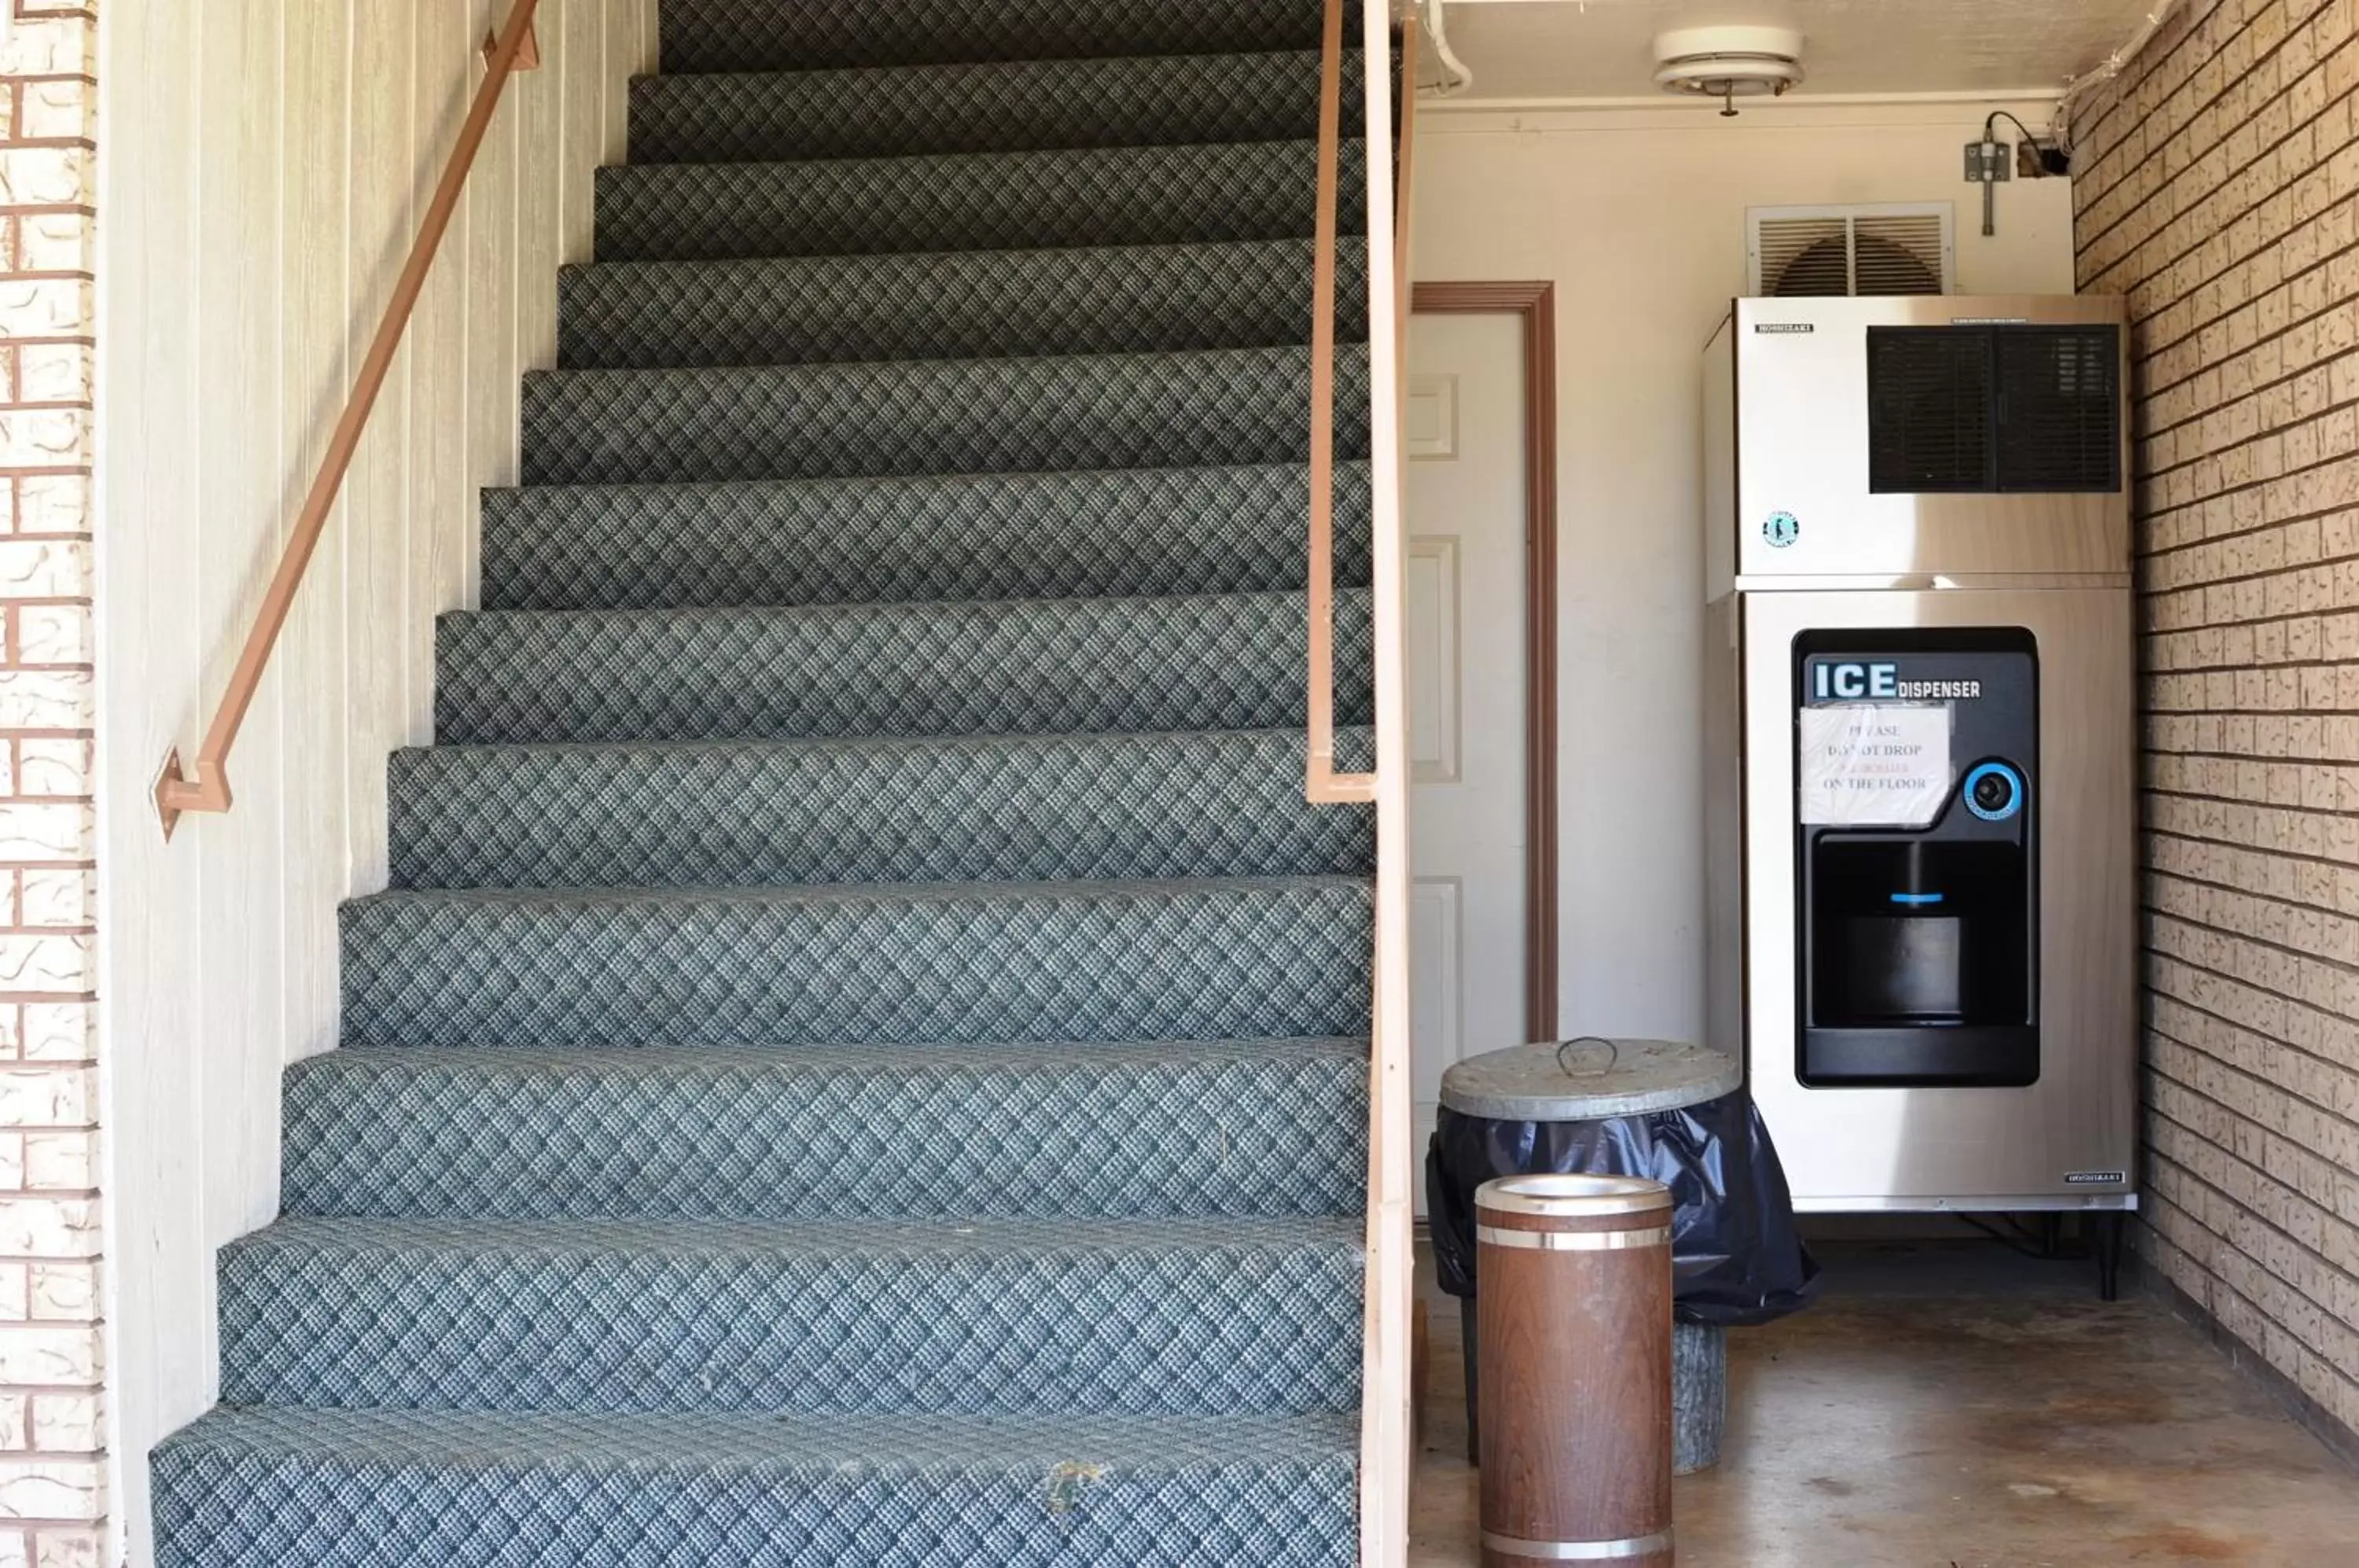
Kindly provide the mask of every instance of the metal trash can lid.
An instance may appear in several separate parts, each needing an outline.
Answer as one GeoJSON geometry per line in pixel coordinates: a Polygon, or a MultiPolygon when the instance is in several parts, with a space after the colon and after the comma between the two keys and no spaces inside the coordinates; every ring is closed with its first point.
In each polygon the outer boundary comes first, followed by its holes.
{"type": "Polygon", "coordinates": [[[1706,1047],[1656,1040],[1613,1040],[1582,1036],[1559,1043],[1542,1042],[1488,1052],[1456,1063],[1444,1072],[1440,1104],[1460,1114],[1496,1120],[1537,1122],[1586,1121],[1675,1109],[1715,1099],[1736,1090],[1744,1081],[1742,1064],[1737,1056],[1706,1047]]]}
{"type": "Polygon", "coordinates": [[[1474,1194],[1477,1211],[1560,1218],[1584,1218],[1648,1213],[1672,1207],[1671,1191],[1662,1182],[1642,1177],[1542,1172],[1500,1178],[1483,1184],[1474,1194]]]}

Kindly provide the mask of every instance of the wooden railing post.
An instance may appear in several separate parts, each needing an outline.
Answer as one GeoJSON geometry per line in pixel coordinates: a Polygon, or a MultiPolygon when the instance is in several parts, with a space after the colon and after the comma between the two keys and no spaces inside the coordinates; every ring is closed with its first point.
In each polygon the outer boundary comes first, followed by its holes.
{"type": "Polygon", "coordinates": [[[1388,0],[1361,0],[1367,182],[1372,579],[1375,761],[1372,772],[1344,774],[1335,771],[1332,638],[1334,380],[1343,0],[1327,0],[1321,89],[1310,380],[1305,796],[1313,802],[1372,802],[1376,826],[1361,1458],[1361,1562],[1364,1568],[1406,1568],[1413,1470],[1410,1396],[1413,1323],[1413,1145],[1408,935],[1408,773],[1404,618],[1403,387],[1408,296],[1407,191],[1412,158],[1417,42],[1414,20],[1404,27],[1397,187],[1389,69],[1393,27],[1388,0]]]}
{"type": "Polygon", "coordinates": [[[168,840],[183,812],[225,812],[234,803],[226,763],[322,534],[507,82],[515,72],[538,64],[533,27],[538,0],[516,0],[506,22],[486,44],[488,69],[471,105],[349,395],[212,720],[188,769],[176,747],[167,755],[153,793],[163,832],[168,840]]]}

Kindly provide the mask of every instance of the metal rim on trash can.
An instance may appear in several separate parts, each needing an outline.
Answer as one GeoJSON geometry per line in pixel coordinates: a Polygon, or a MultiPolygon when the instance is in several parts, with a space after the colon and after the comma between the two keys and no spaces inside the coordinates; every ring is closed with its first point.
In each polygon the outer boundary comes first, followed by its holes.
{"type": "Polygon", "coordinates": [[[1475,1195],[1476,1209],[1497,1213],[1561,1218],[1585,1218],[1647,1214],[1671,1208],[1670,1191],[1662,1183],[1647,1178],[1543,1172],[1499,1178],[1481,1185],[1475,1195]]]}

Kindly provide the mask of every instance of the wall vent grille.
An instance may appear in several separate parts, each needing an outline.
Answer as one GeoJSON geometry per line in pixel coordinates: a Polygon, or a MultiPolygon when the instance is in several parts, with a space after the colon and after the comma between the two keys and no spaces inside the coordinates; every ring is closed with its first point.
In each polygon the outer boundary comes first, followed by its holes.
{"type": "Polygon", "coordinates": [[[1954,291],[1951,203],[1764,208],[1748,209],[1748,292],[1756,297],[1944,294],[1954,291]]]}

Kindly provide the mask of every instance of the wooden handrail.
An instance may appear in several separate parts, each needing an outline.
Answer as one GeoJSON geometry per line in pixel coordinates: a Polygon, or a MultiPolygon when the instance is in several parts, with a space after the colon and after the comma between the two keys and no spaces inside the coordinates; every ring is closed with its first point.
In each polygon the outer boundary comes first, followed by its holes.
{"type": "MultiPolygon", "coordinates": [[[[1363,803],[1375,800],[1377,774],[1337,772],[1334,748],[1333,667],[1333,527],[1336,311],[1339,264],[1343,0],[1327,0],[1322,53],[1315,218],[1310,428],[1307,690],[1308,700],[1305,794],[1312,804],[1363,803]]],[[[1408,300],[1408,201],[1413,167],[1418,25],[1413,16],[1402,23],[1399,144],[1393,298],[1397,351],[1405,358],[1408,300]]],[[[1372,64],[1365,77],[1366,91],[1378,91],[1379,71],[1372,64]]]]}
{"type": "Polygon", "coordinates": [[[226,812],[234,802],[225,766],[367,425],[506,83],[512,75],[539,63],[532,25],[538,0],[516,0],[505,25],[485,43],[487,68],[420,223],[419,230],[392,293],[221,699],[187,774],[176,747],[166,757],[153,796],[168,840],[183,812],[226,812]]]}
{"type": "Polygon", "coordinates": [[[1313,803],[1364,802],[1374,799],[1374,776],[1339,774],[1335,768],[1333,691],[1333,457],[1343,0],[1325,0],[1317,157],[1310,404],[1306,687],[1308,691],[1305,797],[1313,803]]]}
{"type": "Polygon", "coordinates": [[[1402,366],[1401,400],[1405,411],[1407,390],[1408,328],[1411,311],[1413,289],[1410,266],[1410,240],[1415,168],[1415,140],[1420,26],[1413,11],[1402,25],[1397,167],[1395,184],[1394,277],[1397,363],[1402,366]]]}

